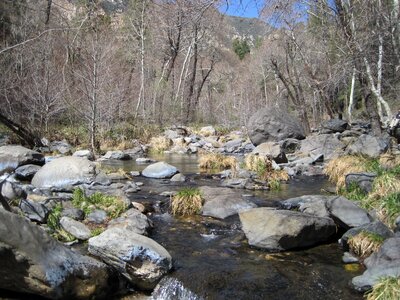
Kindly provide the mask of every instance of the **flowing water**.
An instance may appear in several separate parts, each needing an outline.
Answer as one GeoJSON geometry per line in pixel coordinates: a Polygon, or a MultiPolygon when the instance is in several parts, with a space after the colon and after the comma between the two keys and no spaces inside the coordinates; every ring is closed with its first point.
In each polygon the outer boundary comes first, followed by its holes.
{"type": "MultiPolygon", "coordinates": [[[[152,293],[151,299],[280,299],[288,300],[293,299],[341,299],[345,300],[362,299],[362,295],[355,292],[348,286],[352,277],[359,275],[363,270],[357,266],[347,267],[341,263],[342,252],[334,239],[330,243],[311,248],[274,254],[250,247],[240,227],[239,216],[233,216],[221,221],[208,217],[196,216],[188,218],[173,218],[166,211],[168,198],[159,196],[159,192],[180,190],[182,183],[170,183],[165,180],[151,180],[139,177],[136,181],[143,181],[144,185],[139,193],[133,195],[132,200],[153,205],[157,208],[151,217],[155,227],[149,236],[165,247],[173,257],[174,267],[171,273],[160,282],[159,287],[152,293]]],[[[278,200],[309,194],[320,194],[322,189],[332,188],[324,177],[305,177],[295,179],[284,185],[280,191],[254,191],[237,190],[259,206],[275,206],[278,200]]],[[[203,185],[216,186],[220,181],[210,177],[197,175],[197,156],[168,155],[156,159],[165,161],[175,166],[189,178],[184,185],[199,186],[203,185]]],[[[122,168],[127,171],[143,169],[146,165],[137,165],[133,162],[106,162],[107,167],[122,168]]],[[[147,296],[136,294],[123,299],[141,299],[147,296]]]]}

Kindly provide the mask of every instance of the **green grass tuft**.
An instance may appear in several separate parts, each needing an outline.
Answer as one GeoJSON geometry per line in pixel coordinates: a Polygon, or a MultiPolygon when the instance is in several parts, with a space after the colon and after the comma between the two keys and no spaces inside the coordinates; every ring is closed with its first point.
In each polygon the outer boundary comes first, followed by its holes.
{"type": "Polygon", "coordinates": [[[98,192],[95,193],[90,196],[86,196],[82,189],[75,189],[73,193],[72,203],[74,207],[81,209],[85,212],[86,215],[93,211],[95,209],[101,209],[107,212],[108,216],[112,219],[117,217],[126,210],[126,205],[123,200],[113,196],[106,195],[102,193],[98,192]]]}

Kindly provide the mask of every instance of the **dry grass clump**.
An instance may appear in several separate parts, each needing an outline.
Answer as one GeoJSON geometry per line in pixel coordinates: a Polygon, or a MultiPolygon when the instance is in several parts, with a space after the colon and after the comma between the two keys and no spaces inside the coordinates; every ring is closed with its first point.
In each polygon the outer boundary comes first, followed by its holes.
{"type": "Polygon", "coordinates": [[[361,258],[365,258],[371,255],[371,254],[379,249],[384,240],[384,238],[377,234],[371,233],[366,231],[362,231],[356,235],[349,238],[348,243],[351,252],[361,258]]]}
{"type": "Polygon", "coordinates": [[[289,180],[289,174],[284,170],[274,170],[272,162],[269,158],[262,156],[250,154],[245,157],[244,163],[246,169],[256,172],[259,178],[264,181],[268,181],[272,189],[279,189],[279,185],[280,181],[285,181],[289,180]]]}
{"type": "Polygon", "coordinates": [[[398,277],[384,277],[379,280],[377,284],[374,285],[372,291],[366,295],[367,300],[395,300],[399,299],[400,291],[400,278],[398,277]]]}
{"type": "Polygon", "coordinates": [[[200,190],[196,188],[184,188],[171,198],[171,211],[173,215],[177,215],[184,216],[192,215],[200,213],[203,203],[203,201],[200,190]]]}
{"type": "Polygon", "coordinates": [[[201,155],[199,159],[199,165],[200,169],[205,170],[210,170],[219,171],[229,169],[236,170],[237,166],[237,160],[235,157],[231,156],[227,156],[217,153],[206,153],[208,154],[201,155]]]}
{"type": "Polygon", "coordinates": [[[399,155],[387,154],[382,154],[379,159],[379,163],[383,168],[388,169],[392,169],[400,166],[400,157],[399,155]]]}
{"type": "Polygon", "coordinates": [[[373,186],[373,190],[371,194],[370,193],[369,198],[384,198],[391,194],[398,192],[400,192],[400,177],[393,173],[384,173],[376,178],[374,181],[373,186]]]}
{"type": "Polygon", "coordinates": [[[335,183],[338,191],[345,187],[345,178],[347,174],[352,173],[367,172],[366,162],[367,164],[367,159],[363,157],[359,156],[347,155],[349,156],[344,156],[333,159],[325,166],[324,171],[325,174],[328,175],[329,179],[332,183],[335,183]]]}
{"type": "Polygon", "coordinates": [[[154,153],[161,153],[169,149],[172,144],[172,142],[169,138],[162,136],[157,136],[159,137],[154,137],[150,139],[150,151],[154,153]]]}

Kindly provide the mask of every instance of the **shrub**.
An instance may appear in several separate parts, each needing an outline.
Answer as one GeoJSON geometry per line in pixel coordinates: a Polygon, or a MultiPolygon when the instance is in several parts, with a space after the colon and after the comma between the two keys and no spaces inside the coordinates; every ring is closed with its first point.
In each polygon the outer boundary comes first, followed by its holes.
{"type": "Polygon", "coordinates": [[[400,278],[398,277],[385,277],[380,279],[378,283],[374,285],[372,291],[367,294],[367,300],[394,300],[399,299],[400,291],[400,278]]]}
{"type": "Polygon", "coordinates": [[[371,254],[379,249],[384,240],[383,236],[365,231],[361,231],[361,232],[349,238],[348,243],[351,252],[352,252],[361,258],[365,258],[371,255],[371,254]]]}
{"type": "Polygon", "coordinates": [[[173,215],[179,215],[184,216],[197,214],[201,211],[203,200],[199,189],[195,188],[185,188],[181,190],[175,195],[171,199],[171,211],[173,215]]]}
{"type": "Polygon", "coordinates": [[[60,229],[60,223],[61,215],[63,208],[61,203],[57,203],[53,208],[49,214],[47,220],[47,224],[49,228],[55,231],[56,230],[60,229]]]}
{"type": "Polygon", "coordinates": [[[126,210],[126,205],[123,200],[116,197],[103,194],[99,192],[94,193],[90,196],[86,196],[82,189],[75,189],[73,193],[72,203],[74,207],[81,209],[86,213],[84,214],[88,214],[94,209],[101,209],[107,212],[108,216],[111,218],[115,218],[119,216],[123,212],[126,210]]]}
{"type": "Polygon", "coordinates": [[[205,154],[199,157],[199,165],[200,169],[205,170],[219,171],[227,169],[231,169],[232,171],[236,171],[237,165],[237,160],[235,157],[231,156],[226,156],[221,154],[215,153],[208,153],[210,154],[205,154]]]}

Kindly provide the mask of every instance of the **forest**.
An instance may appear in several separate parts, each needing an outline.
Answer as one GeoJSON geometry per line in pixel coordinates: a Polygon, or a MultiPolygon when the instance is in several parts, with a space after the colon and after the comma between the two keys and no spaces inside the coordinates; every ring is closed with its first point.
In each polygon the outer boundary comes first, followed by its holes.
{"type": "Polygon", "coordinates": [[[221,5],[229,5],[229,1],[207,0],[119,0],[115,1],[97,0],[3,0],[0,4],[0,121],[27,144],[32,146],[41,144],[40,138],[69,138],[71,143],[86,145],[98,152],[104,140],[142,138],[153,129],[176,125],[214,124],[230,128],[245,126],[249,117],[262,107],[275,106],[288,111],[300,120],[305,132],[309,132],[324,120],[331,118],[342,118],[351,121],[359,119],[371,119],[374,131],[378,134],[399,107],[400,27],[398,0],[323,0],[319,1],[265,0],[259,18],[268,30],[261,36],[234,36],[221,5]]]}

